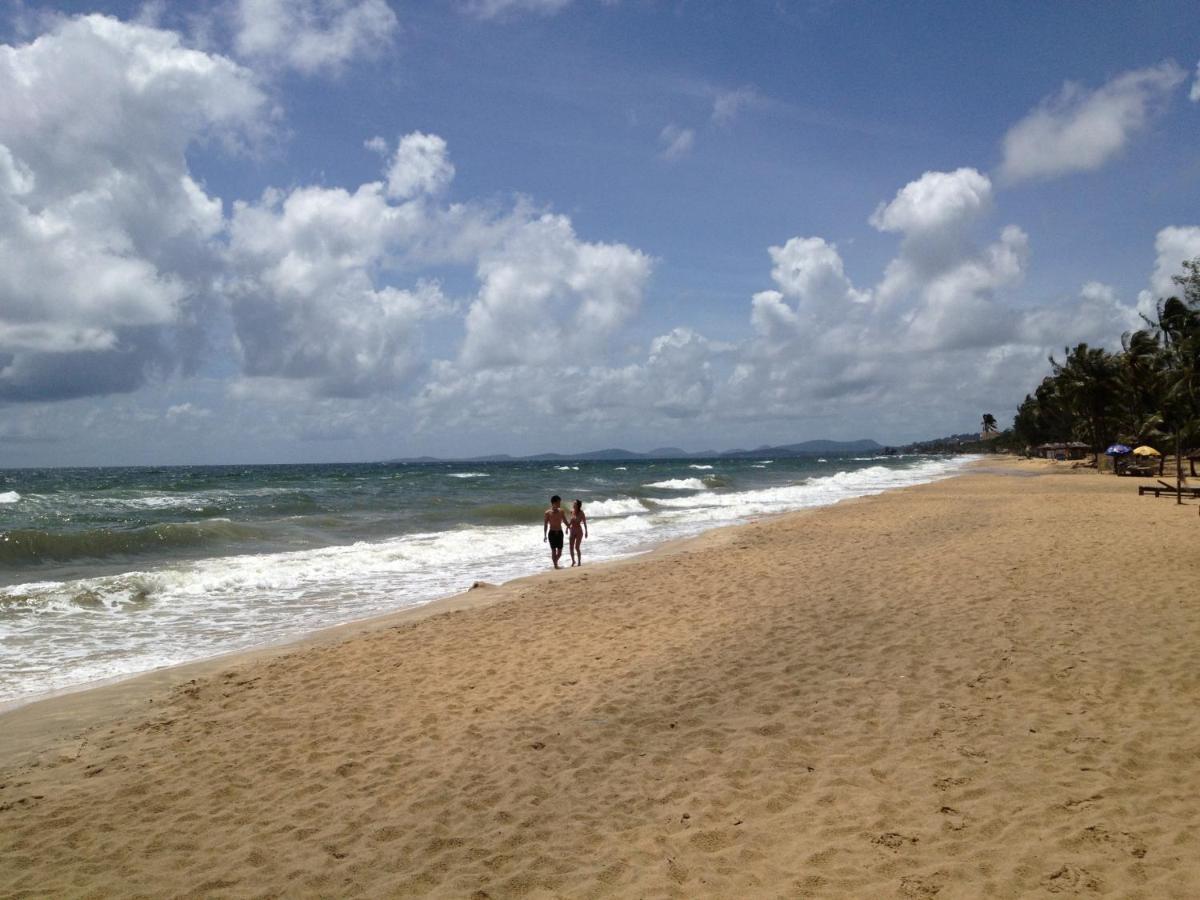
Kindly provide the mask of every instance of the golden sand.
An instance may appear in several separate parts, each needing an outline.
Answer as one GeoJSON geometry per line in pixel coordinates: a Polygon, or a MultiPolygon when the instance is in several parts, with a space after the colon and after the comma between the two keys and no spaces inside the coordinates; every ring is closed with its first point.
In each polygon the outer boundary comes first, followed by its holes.
{"type": "MultiPolygon", "coordinates": [[[[471,593],[497,603],[417,620],[395,619],[320,643],[148,682],[110,718],[64,740],[35,729],[36,763],[12,747],[0,765],[0,896],[863,897],[1200,896],[1200,528],[1195,505],[1137,497],[1131,481],[1030,463],[1009,474],[981,472],[821,510],[716,532],[635,561],[555,573],[471,593]]],[[[0,730],[84,713],[104,700],[98,691],[57,699],[57,717],[31,707],[0,718],[0,730]]]]}

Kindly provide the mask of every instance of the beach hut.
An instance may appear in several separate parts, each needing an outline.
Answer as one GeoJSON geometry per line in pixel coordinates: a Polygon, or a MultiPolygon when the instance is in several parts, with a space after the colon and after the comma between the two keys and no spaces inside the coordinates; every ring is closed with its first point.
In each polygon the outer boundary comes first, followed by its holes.
{"type": "Polygon", "coordinates": [[[1034,448],[1034,454],[1042,458],[1062,460],[1076,460],[1086,458],[1090,448],[1086,443],[1075,441],[1070,442],[1054,442],[1041,444],[1034,448]]]}

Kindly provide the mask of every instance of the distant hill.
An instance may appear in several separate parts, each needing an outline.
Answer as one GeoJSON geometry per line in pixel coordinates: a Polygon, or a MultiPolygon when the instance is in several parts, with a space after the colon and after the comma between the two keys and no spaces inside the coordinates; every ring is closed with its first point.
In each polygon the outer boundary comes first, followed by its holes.
{"type": "Polygon", "coordinates": [[[884,448],[872,439],[850,441],[812,440],[794,444],[772,446],[764,445],[754,450],[737,449],[721,452],[710,450],[692,453],[677,447],[662,447],[643,453],[617,448],[612,448],[569,454],[551,452],[518,457],[505,454],[498,454],[452,459],[442,459],[426,456],[388,460],[396,463],[469,462],[542,461],[611,461],[649,459],[749,458],[773,456],[782,458],[826,454],[831,455],[880,451],[884,448]]]}

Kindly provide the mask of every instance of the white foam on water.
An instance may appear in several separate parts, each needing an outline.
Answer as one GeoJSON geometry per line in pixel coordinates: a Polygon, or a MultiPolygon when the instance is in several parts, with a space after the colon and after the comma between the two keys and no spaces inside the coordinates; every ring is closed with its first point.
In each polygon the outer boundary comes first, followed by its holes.
{"type": "Polygon", "coordinates": [[[644,487],[649,488],[667,490],[703,490],[708,487],[700,478],[689,478],[687,479],[670,479],[659,482],[645,484],[644,487]]]}
{"type": "Polygon", "coordinates": [[[616,498],[607,500],[593,501],[586,504],[584,511],[589,518],[597,518],[630,515],[639,515],[647,512],[648,508],[635,498],[616,498]]]}
{"type": "Polygon", "coordinates": [[[489,477],[489,473],[475,472],[466,472],[462,473],[448,473],[448,477],[459,478],[478,478],[489,477]]]}
{"type": "MultiPolygon", "coordinates": [[[[405,535],[391,539],[299,551],[214,558],[85,579],[34,582],[0,588],[0,702],[26,700],[56,690],[294,638],[323,627],[417,605],[466,589],[475,581],[502,582],[547,568],[548,551],[535,524],[526,526],[492,526],[405,535]]],[[[953,475],[968,457],[923,462],[903,468],[871,467],[758,490],[709,490],[699,479],[673,480],[694,494],[649,500],[620,496],[588,502],[585,510],[593,520],[584,550],[589,562],[641,553],[654,544],[764,515],[817,506],[953,475]]]]}
{"type": "Polygon", "coordinates": [[[692,464],[688,467],[695,470],[711,470],[714,468],[712,465],[696,464],[692,464]]]}
{"type": "Polygon", "coordinates": [[[10,504],[19,502],[21,499],[21,495],[16,491],[8,491],[4,492],[0,492],[0,504],[10,504]]]}
{"type": "Polygon", "coordinates": [[[564,465],[562,466],[555,466],[554,469],[561,471],[578,471],[580,466],[574,466],[564,465]]]}

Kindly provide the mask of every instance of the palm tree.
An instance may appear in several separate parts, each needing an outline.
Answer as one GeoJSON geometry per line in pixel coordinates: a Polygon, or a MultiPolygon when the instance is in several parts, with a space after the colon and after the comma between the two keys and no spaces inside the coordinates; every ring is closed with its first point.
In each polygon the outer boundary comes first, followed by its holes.
{"type": "Polygon", "coordinates": [[[998,431],[997,423],[995,417],[990,413],[984,413],[982,417],[981,424],[983,434],[990,434],[998,431]]]}
{"type": "Polygon", "coordinates": [[[1109,435],[1120,387],[1117,357],[1101,348],[1089,348],[1085,342],[1072,349],[1068,349],[1063,363],[1050,359],[1055,378],[1060,384],[1060,389],[1074,420],[1077,436],[1084,438],[1091,447],[1097,466],[1100,451],[1109,435]]]}

